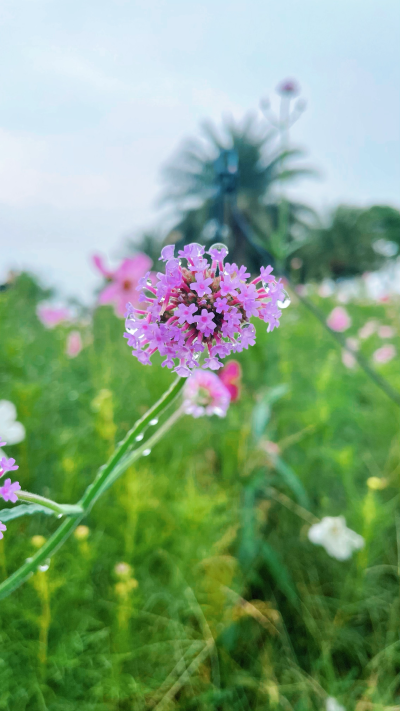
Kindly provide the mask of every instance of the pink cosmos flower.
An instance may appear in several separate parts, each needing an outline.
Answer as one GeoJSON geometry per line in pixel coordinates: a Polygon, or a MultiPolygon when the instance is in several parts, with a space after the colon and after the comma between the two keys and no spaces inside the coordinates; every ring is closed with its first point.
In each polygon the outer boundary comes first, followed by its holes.
{"type": "Polygon", "coordinates": [[[7,530],[7,528],[0,520],[0,540],[3,539],[3,532],[7,530]]]}
{"type": "Polygon", "coordinates": [[[391,338],[395,336],[395,329],[392,327],[387,325],[383,325],[378,328],[378,336],[382,339],[391,338]]]}
{"type": "Polygon", "coordinates": [[[343,307],[335,307],[327,319],[327,323],[329,327],[333,330],[337,332],[342,332],[346,330],[350,327],[352,322],[350,317],[347,312],[343,307]]]}
{"type": "Polygon", "coordinates": [[[105,267],[102,258],[98,255],[93,256],[93,261],[96,267],[110,282],[99,295],[99,304],[113,304],[116,315],[122,317],[125,315],[127,302],[130,302],[136,306],[139,305],[140,300],[138,292],[139,281],[144,277],[150,278],[150,274],[147,274],[152,265],[152,261],[145,253],[139,253],[132,258],[126,258],[116,270],[112,272],[105,267]]]}
{"type": "Polygon", "coordinates": [[[381,347],[374,352],[373,357],[374,361],[379,364],[383,364],[388,362],[394,358],[397,354],[396,348],[392,344],[386,345],[381,347]]]}
{"type": "Polygon", "coordinates": [[[68,308],[64,307],[57,308],[49,306],[43,303],[37,306],[36,312],[39,319],[46,328],[51,329],[63,322],[71,321],[71,313],[68,308]]]}
{"type": "Polygon", "coordinates": [[[209,371],[199,369],[188,378],[185,384],[183,392],[183,407],[186,414],[190,414],[196,418],[205,415],[211,415],[215,414],[220,417],[225,416],[230,403],[230,394],[228,390],[217,375],[209,371]]]}
{"type": "Polygon", "coordinates": [[[66,354],[71,358],[75,358],[81,351],[83,346],[80,332],[75,330],[76,331],[71,331],[68,335],[66,345],[66,354]]]}
{"type": "Polygon", "coordinates": [[[225,358],[233,352],[239,352],[255,344],[256,332],[249,319],[255,315],[268,325],[267,333],[279,326],[281,308],[286,308],[290,303],[281,279],[277,280],[272,274],[272,267],[261,268],[260,275],[247,284],[249,274],[244,266],[239,267],[235,264],[223,263],[227,250],[215,245],[208,252],[212,258],[211,265],[205,256],[205,248],[193,242],[178,252],[179,259],[173,257],[173,244],[162,250],[162,258],[165,262],[165,273],[157,273],[157,281],[149,285],[144,276],[139,282],[138,288],[140,305],[127,304],[126,332],[124,336],[133,349],[132,353],[142,364],[151,365],[151,357],[157,350],[165,359],[161,366],[171,368],[181,377],[186,377],[199,366],[197,361],[203,351],[206,355],[203,367],[217,370],[222,366],[220,358],[225,358]]]}
{"type": "Polygon", "coordinates": [[[240,394],[242,370],[238,361],[234,360],[230,360],[218,374],[218,376],[229,392],[232,402],[238,401],[240,394]]]}

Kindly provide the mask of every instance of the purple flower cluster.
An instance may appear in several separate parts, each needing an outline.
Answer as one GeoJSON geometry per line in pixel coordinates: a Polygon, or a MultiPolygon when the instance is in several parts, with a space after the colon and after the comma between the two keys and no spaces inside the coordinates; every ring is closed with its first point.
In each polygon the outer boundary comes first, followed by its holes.
{"type": "MultiPolygon", "coordinates": [[[[0,496],[6,501],[16,502],[18,498],[17,493],[21,488],[18,482],[11,482],[11,478],[7,478],[4,482],[3,486],[0,487],[0,496]]],[[[7,473],[18,469],[18,465],[15,465],[15,459],[12,458],[0,457],[0,478],[7,473]]],[[[7,530],[5,525],[0,520],[0,539],[3,539],[3,532],[7,530]]],[[[0,447],[5,445],[5,442],[0,442],[0,447]]]]}
{"type": "Polygon", "coordinates": [[[261,268],[260,276],[248,282],[250,276],[245,267],[223,262],[229,252],[223,244],[214,245],[207,253],[211,258],[211,265],[206,257],[205,248],[196,243],[191,243],[178,252],[178,258],[174,258],[174,245],[162,248],[160,259],[165,262],[165,273],[157,273],[157,282],[151,280],[149,271],[139,282],[139,308],[127,304],[125,339],[133,349],[132,353],[143,365],[151,365],[151,357],[157,350],[164,359],[161,365],[173,369],[179,376],[186,377],[198,366],[198,360],[203,352],[206,356],[202,367],[217,371],[222,365],[220,359],[254,345],[256,334],[254,325],[250,323],[250,317],[256,316],[268,324],[268,332],[279,326],[280,310],[288,301],[281,282],[272,275],[272,267],[261,268]]]}

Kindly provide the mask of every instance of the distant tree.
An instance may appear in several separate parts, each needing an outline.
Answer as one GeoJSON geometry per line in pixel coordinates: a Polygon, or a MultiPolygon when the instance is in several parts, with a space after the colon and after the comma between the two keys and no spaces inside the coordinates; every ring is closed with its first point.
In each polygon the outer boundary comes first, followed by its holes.
{"type": "MultiPolygon", "coordinates": [[[[225,239],[230,251],[230,259],[237,262],[244,262],[255,271],[265,260],[265,253],[277,252],[273,243],[280,220],[279,204],[282,200],[280,193],[282,186],[306,175],[312,174],[311,169],[294,167],[292,162],[303,155],[302,151],[295,149],[280,150],[277,146],[277,130],[250,113],[241,124],[231,119],[225,120],[220,135],[212,124],[206,122],[202,128],[203,136],[187,142],[163,172],[165,188],[163,200],[175,209],[179,217],[166,241],[175,241],[179,232],[179,245],[194,241],[207,244],[221,240],[221,235],[217,233],[218,221],[221,217],[220,186],[217,161],[229,150],[237,156],[238,179],[237,188],[224,202],[223,219],[229,229],[225,239]]],[[[285,216],[285,240],[287,255],[296,250],[303,244],[316,217],[312,209],[302,204],[286,201],[285,216]]]]}

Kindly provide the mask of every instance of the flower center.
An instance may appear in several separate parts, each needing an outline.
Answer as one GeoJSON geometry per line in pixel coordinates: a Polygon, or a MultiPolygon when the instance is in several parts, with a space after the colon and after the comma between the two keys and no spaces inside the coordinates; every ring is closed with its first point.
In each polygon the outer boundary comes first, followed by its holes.
{"type": "Polygon", "coordinates": [[[131,289],[132,285],[132,281],[127,279],[128,280],[124,280],[122,284],[122,288],[127,291],[131,289]]]}

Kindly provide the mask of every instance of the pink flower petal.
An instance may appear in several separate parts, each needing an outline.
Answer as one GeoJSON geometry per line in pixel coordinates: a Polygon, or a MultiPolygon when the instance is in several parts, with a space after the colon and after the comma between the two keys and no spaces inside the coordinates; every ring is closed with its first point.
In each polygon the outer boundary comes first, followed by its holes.
{"type": "Polygon", "coordinates": [[[120,287],[118,283],[114,282],[105,287],[105,289],[99,294],[98,301],[101,304],[106,304],[113,303],[119,295],[120,291],[120,287]]]}
{"type": "Polygon", "coordinates": [[[104,264],[103,259],[100,255],[93,255],[92,258],[93,263],[100,273],[107,278],[112,278],[113,276],[113,272],[106,268],[104,264]]]}

